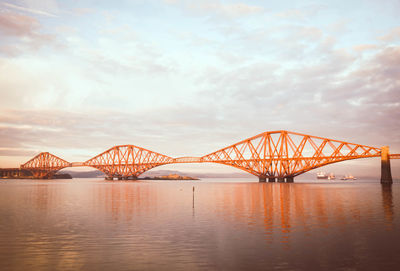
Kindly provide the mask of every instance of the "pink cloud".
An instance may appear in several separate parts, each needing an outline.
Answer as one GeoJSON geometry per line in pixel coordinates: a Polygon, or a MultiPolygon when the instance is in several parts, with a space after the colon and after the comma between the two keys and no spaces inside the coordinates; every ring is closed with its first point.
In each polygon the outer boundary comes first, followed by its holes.
{"type": "Polygon", "coordinates": [[[385,71],[392,70],[395,72],[393,79],[395,79],[394,83],[395,82],[399,82],[400,74],[399,64],[400,62],[400,46],[393,46],[395,47],[390,47],[386,48],[377,56],[377,60],[376,61],[380,64],[380,68],[385,71]]]}
{"type": "Polygon", "coordinates": [[[14,57],[24,52],[31,50],[36,50],[47,44],[54,44],[55,39],[55,35],[43,33],[41,31],[41,23],[35,18],[30,16],[9,12],[0,12],[0,34],[3,38],[0,41],[0,53],[10,57],[14,57]]]}
{"type": "Polygon", "coordinates": [[[379,38],[379,39],[384,41],[391,42],[396,40],[400,40],[400,27],[395,27],[397,28],[394,28],[388,33],[387,34],[380,37],[379,38]]]}
{"type": "Polygon", "coordinates": [[[34,32],[36,30],[41,26],[37,19],[29,16],[13,13],[0,13],[0,32],[1,32],[7,35],[16,36],[31,36],[34,32]]]}
{"type": "Polygon", "coordinates": [[[361,52],[365,51],[370,50],[378,49],[378,46],[373,44],[358,44],[360,45],[353,46],[353,50],[356,51],[361,52]]]}

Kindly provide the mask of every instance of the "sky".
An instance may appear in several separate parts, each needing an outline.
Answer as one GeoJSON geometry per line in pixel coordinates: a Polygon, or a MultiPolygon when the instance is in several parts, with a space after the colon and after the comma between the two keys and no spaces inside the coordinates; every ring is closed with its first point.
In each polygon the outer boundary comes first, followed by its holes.
{"type": "MultiPolygon", "coordinates": [[[[265,131],[286,130],[378,147],[389,145],[392,153],[400,153],[400,2],[395,0],[333,1],[240,1],[133,0],[118,1],[70,0],[28,0],[0,1],[0,167],[16,167],[40,152],[47,151],[71,162],[84,161],[115,145],[132,144],[174,157],[204,155],[265,131]]],[[[331,167],[335,170],[379,175],[379,158],[340,163],[331,167]]],[[[164,168],[209,171],[236,171],[228,166],[170,165],[164,168]]],[[[393,174],[400,177],[400,162],[392,161],[393,174]]]]}

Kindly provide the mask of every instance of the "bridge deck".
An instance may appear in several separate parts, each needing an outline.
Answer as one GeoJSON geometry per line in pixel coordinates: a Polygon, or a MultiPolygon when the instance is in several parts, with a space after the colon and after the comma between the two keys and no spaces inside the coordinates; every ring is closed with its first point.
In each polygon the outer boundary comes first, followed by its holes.
{"type": "Polygon", "coordinates": [[[177,158],[174,158],[172,162],[173,163],[199,163],[203,162],[203,161],[202,157],[181,157],[177,158]]]}

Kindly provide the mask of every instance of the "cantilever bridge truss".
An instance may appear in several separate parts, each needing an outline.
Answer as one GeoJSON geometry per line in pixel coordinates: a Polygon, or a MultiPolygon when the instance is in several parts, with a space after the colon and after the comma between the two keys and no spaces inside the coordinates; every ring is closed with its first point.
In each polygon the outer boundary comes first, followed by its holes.
{"type": "Polygon", "coordinates": [[[158,166],[172,163],[173,158],[139,147],[132,145],[125,145],[121,146],[116,146],[94,157],[83,163],[84,165],[93,167],[103,172],[108,176],[127,177],[136,177],[146,171],[158,166]]]}
{"type": "MultiPolygon", "coordinates": [[[[22,165],[21,169],[31,170],[36,177],[41,178],[51,177],[57,171],[63,168],[76,165],[93,167],[103,172],[110,178],[116,177],[121,178],[136,178],[146,171],[161,165],[177,163],[217,163],[231,166],[248,172],[260,178],[291,178],[313,169],[329,164],[347,160],[381,156],[381,148],[374,147],[286,131],[272,131],[260,134],[216,151],[201,157],[186,157],[174,158],[133,145],[115,146],[92,158],[82,163],[70,163],[58,157],[48,153],[41,153],[22,165]]],[[[400,155],[396,154],[391,158],[400,158],[400,155]]]]}
{"type": "Polygon", "coordinates": [[[34,157],[24,164],[19,168],[31,171],[35,178],[51,178],[59,170],[72,165],[70,163],[54,155],[47,152],[42,152],[34,157]]]}

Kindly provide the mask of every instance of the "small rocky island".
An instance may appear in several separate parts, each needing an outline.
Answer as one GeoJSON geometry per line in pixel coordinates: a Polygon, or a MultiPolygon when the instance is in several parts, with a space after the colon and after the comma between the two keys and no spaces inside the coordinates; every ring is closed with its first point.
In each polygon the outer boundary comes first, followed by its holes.
{"type": "Polygon", "coordinates": [[[148,177],[144,177],[143,180],[200,180],[197,178],[187,176],[183,176],[176,174],[170,174],[168,175],[160,176],[148,177]]]}

